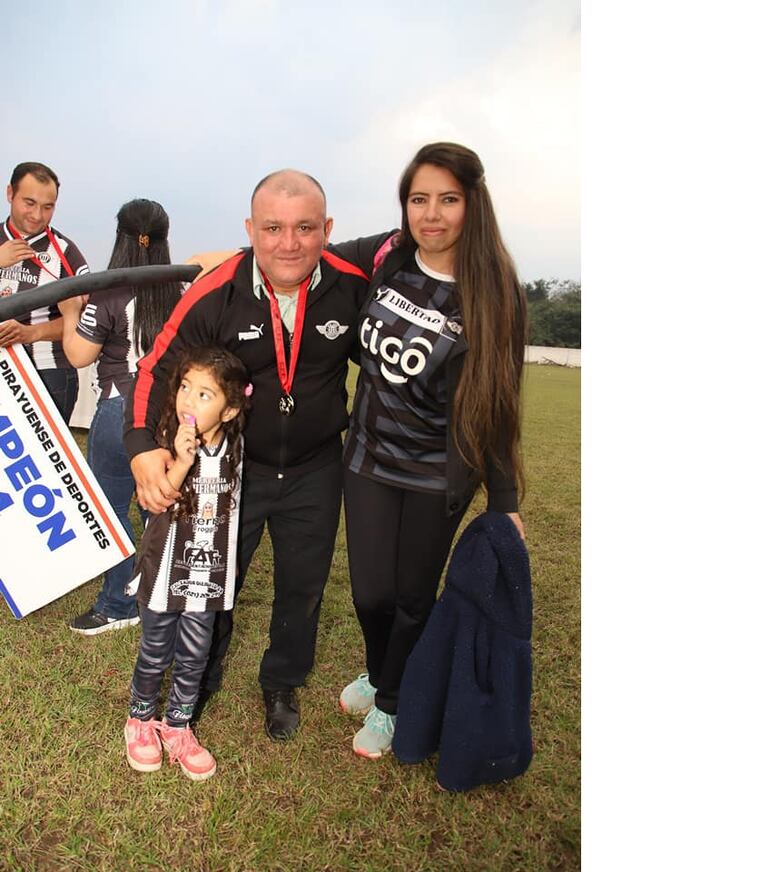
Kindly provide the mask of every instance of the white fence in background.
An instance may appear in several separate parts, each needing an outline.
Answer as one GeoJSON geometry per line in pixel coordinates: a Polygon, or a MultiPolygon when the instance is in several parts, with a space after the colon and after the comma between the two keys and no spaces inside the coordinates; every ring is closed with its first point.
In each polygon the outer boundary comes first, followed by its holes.
{"type": "Polygon", "coordinates": [[[526,346],[525,353],[525,362],[529,363],[548,364],[553,364],[571,367],[581,367],[581,349],[535,346],[526,346]]]}

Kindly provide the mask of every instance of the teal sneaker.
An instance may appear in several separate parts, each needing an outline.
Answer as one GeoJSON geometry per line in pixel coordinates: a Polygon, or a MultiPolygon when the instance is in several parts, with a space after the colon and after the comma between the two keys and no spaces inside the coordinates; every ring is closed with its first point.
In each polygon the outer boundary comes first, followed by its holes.
{"type": "Polygon", "coordinates": [[[339,705],[343,712],[350,715],[366,715],[374,705],[376,689],[369,681],[368,673],[362,673],[358,678],[346,686],[341,693],[339,699],[339,705]]]}
{"type": "Polygon", "coordinates": [[[371,759],[378,759],[390,751],[395,728],[396,716],[387,714],[374,706],[365,717],[363,726],[355,735],[353,741],[353,749],[356,754],[371,759]]]}

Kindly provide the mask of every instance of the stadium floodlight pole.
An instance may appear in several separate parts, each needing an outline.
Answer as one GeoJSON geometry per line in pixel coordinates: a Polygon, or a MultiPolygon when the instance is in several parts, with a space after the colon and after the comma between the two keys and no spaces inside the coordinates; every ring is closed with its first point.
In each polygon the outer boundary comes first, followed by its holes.
{"type": "Polygon", "coordinates": [[[175,265],[151,265],[116,269],[70,277],[47,283],[41,287],[0,298],[0,321],[11,319],[39,308],[56,304],[60,301],[79,295],[88,294],[101,290],[129,286],[139,286],[161,282],[192,281],[202,269],[199,265],[175,265]]]}

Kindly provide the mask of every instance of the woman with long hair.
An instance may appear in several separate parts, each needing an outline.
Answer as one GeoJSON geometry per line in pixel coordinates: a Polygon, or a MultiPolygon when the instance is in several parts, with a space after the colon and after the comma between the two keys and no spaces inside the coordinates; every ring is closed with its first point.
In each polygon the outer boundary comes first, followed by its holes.
{"type": "MultiPolygon", "coordinates": [[[[138,361],[150,348],[181,294],[179,281],[145,286],[140,291],[136,286],[94,292],[82,310],[80,297],[59,303],[64,322],[63,348],[72,366],[85,367],[96,361],[97,405],[88,436],[87,460],[121,522],[133,541],[133,529],[127,512],[135,487],[122,439],[124,403],[134,382],[138,361]]],[[[159,202],[145,199],[135,199],[122,206],[117,215],[116,237],[108,269],[171,263],[168,243],[169,217],[159,202]]],[[[74,632],[91,635],[136,624],[139,620],[135,596],[126,595],[123,590],[132,577],[134,561],[132,556],[105,573],[103,586],[93,606],[83,614],[72,619],[69,625],[74,632]]]]}
{"type": "Polygon", "coordinates": [[[486,485],[489,509],[508,513],[520,536],[525,532],[518,511],[518,495],[524,490],[520,449],[522,372],[526,330],[526,299],[501,236],[479,158],[471,149],[452,143],[432,143],[421,148],[403,173],[399,188],[403,224],[397,237],[387,234],[333,246],[333,251],[374,276],[358,325],[361,354],[361,370],[344,451],[344,491],[349,564],[354,603],[365,641],[367,671],[343,689],[339,702],[345,712],[366,718],[352,743],[356,754],[375,760],[390,749],[397,713],[399,689],[406,661],[427,622],[455,532],[479,484],[486,485]]]}

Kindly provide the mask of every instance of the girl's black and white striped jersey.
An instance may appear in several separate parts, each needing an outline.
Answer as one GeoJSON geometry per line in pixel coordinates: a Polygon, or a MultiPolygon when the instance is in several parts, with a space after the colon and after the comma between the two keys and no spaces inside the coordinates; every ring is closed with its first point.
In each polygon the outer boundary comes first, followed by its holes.
{"type": "Polygon", "coordinates": [[[374,290],[362,312],[359,324],[361,368],[355,402],[345,443],[344,462],[352,471],[378,481],[413,490],[435,493],[446,490],[447,375],[445,362],[463,330],[453,278],[428,269],[415,255],[374,290]]]}
{"type": "MultiPolygon", "coordinates": [[[[0,297],[31,290],[68,275],[55,248],[45,231],[25,239],[45,268],[30,260],[21,261],[11,266],[0,269],[0,297]]],[[[61,342],[39,341],[25,347],[37,369],[70,368],[62,347],[61,342]]],[[[89,271],[85,258],[73,242],[50,226],[53,236],[75,275],[82,275],[89,271]]],[[[19,324],[34,325],[61,318],[57,305],[35,309],[30,313],[18,316],[19,324]]],[[[14,239],[6,220],[0,233],[0,243],[14,239]]]]}
{"type": "Polygon", "coordinates": [[[233,465],[233,453],[227,439],[210,453],[201,445],[190,473],[195,493],[195,511],[192,517],[173,520],[171,511],[151,516],[143,535],[136,565],[138,575],[132,586],[138,581],[138,602],[155,612],[182,611],[198,612],[231,610],[233,606],[237,560],[237,542],[240,496],[240,487],[233,493],[233,481],[241,479],[241,468],[233,465]]]}

